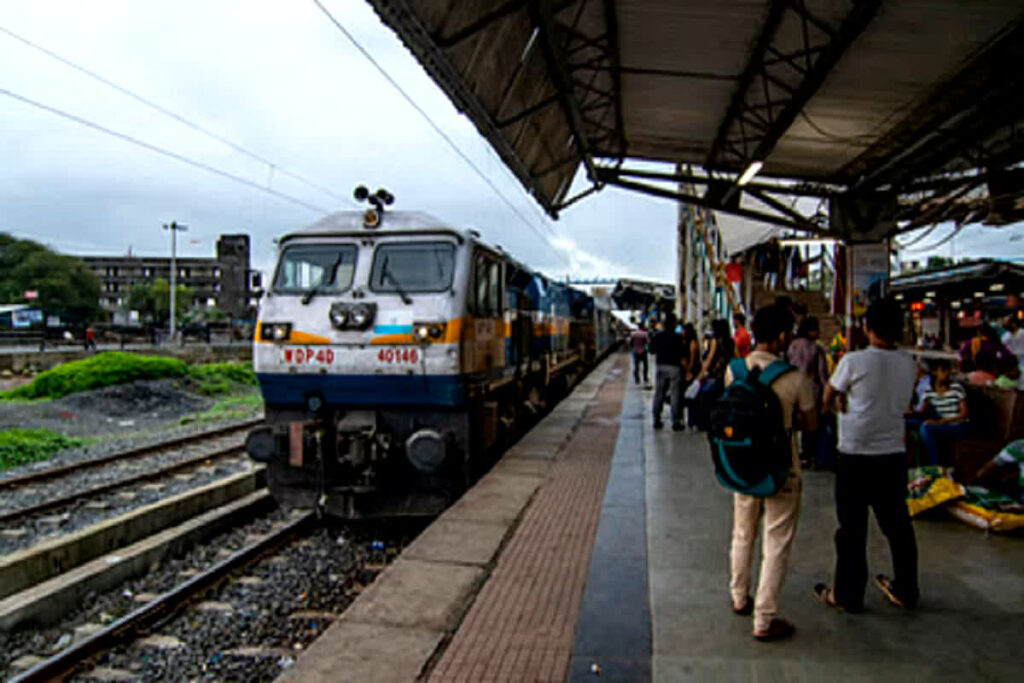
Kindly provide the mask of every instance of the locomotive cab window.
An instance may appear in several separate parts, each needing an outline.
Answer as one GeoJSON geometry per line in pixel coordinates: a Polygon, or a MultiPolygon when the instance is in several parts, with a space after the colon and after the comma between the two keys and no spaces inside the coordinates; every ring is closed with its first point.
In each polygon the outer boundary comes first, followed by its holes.
{"type": "Polygon", "coordinates": [[[281,294],[304,294],[314,287],[325,293],[338,293],[346,290],[352,285],[358,248],[349,244],[305,244],[286,247],[281,255],[274,279],[273,292],[281,294]]]}
{"type": "Polygon", "coordinates": [[[503,314],[502,295],[503,287],[500,263],[494,259],[483,253],[478,253],[474,259],[474,279],[473,296],[470,302],[473,314],[484,317],[499,317],[503,314]]]}
{"type": "Polygon", "coordinates": [[[412,293],[442,292],[451,287],[455,260],[455,245],[448,242],[402,242],[380,245],[375,252],[370,281],[370,290],[377,292],[412,293]]]}

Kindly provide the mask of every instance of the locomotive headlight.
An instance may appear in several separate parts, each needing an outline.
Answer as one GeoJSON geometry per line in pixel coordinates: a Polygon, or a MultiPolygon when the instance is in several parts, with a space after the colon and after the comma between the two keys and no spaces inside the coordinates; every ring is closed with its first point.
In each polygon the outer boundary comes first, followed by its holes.
{"type": "Polygon", "coordinates": [[[361,304],[352,308],[351,313],[351,325],[361,330],[366,327],[372,322],[374,315],[374,309],[373,305],[361,304]]]}
{"type": "Polygon", "coordinates": [[[348,309],[342,306],[336,304],[331,307],[329,314],[330,321],[333,326],[340,329],[345,327],[349,321],[350,317],[348,309]]]}
{"type": "Polygon", "coordinates": [[[271,341],[280,342],[289,340],[291,329],[291,323],[263,323],[261,326],[261,338],[266,341],[271,341]]]}
{"type": "Polygon", "coordinates": [[[418,323],[414,326],[413,335],[416,342],[426,342],[430,340],[439,340],[444,334],[444,323],[418,323]]]}

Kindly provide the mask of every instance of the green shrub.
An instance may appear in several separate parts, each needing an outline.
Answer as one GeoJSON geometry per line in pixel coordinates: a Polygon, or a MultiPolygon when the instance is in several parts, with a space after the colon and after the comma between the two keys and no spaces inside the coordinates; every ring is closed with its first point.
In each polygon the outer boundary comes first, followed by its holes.
{"type": "Polygon", "coordinates": [[[4,393],[3,398],[30,399],[54,399],[73,393],[141,380],[185,376],[189,371],[189,366],[181,360],[157,356],[150,356],[120,352],[104,352],[86,359],[69,362],[41,373],[30,383],[4,393]]]}
{"type": "Polygon", "coordinates": [[[251,364],[246,362],[220,362],[188,367],[189,376],[201,382],[218,380],[232,382],[249,386],[257,386],[258,382],[251,364]]]}
{"type": "Polygon", "coordinates": [[[43,429],[12,428],[7,430],[0,431],[0,470],[26,463],[46,460],[62,449],[74,447],[88,443],[88,439],[67,437],[58,433],[43,429]]]}

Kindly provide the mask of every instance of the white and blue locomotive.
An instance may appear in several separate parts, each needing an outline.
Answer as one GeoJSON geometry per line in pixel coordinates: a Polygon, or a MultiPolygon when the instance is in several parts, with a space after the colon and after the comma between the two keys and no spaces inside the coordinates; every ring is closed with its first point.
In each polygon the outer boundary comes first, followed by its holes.
{"type": "Polygon", "coordinates": [[[610,311],[591,296],[548,279],[481,241],[478,232],[455,230],[427,214],[384,210],[385,191],[369,197],[376,209],[331,214],[308,228],[281,237],[275,274],[261,303],[252,356],[265,403],[266,423],[251,432],[245,447],[252,458],[267,464],[270,491],[282,504],[319,508],[342,518],[438,513],[487,467],[490,457],[525,418],[564,391],[610,349],[614,341],[610,311]]]}

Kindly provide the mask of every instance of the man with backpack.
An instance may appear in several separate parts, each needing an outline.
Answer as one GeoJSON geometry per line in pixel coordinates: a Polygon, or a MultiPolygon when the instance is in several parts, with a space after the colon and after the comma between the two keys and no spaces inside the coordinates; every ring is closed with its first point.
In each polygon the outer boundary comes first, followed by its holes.
{"type": "Polygon", "coordinates": [[[734,491],[734,514],[731,547],[731,594],[733,612],[739,615],[754,615],[753,635],[755,639],[767,642],[789,637],[796,631],[792,624],[776,616],[799,512],[801,490],[800,467],[794,429],[814,430],[817,413],[812,388],[808,379],[780,358],[792,336],[793,319],[790,311],[778,306],[768,306],[757,311],[751,324],[756,346],[746,358],[731,360],[725,377],[726,391],[712,409],[710,437],[713,457],[719,482],[734,491]],[[753,552],[762,515],[765,519],[760,576],[755,599],[750,596],[753,552]]]}

